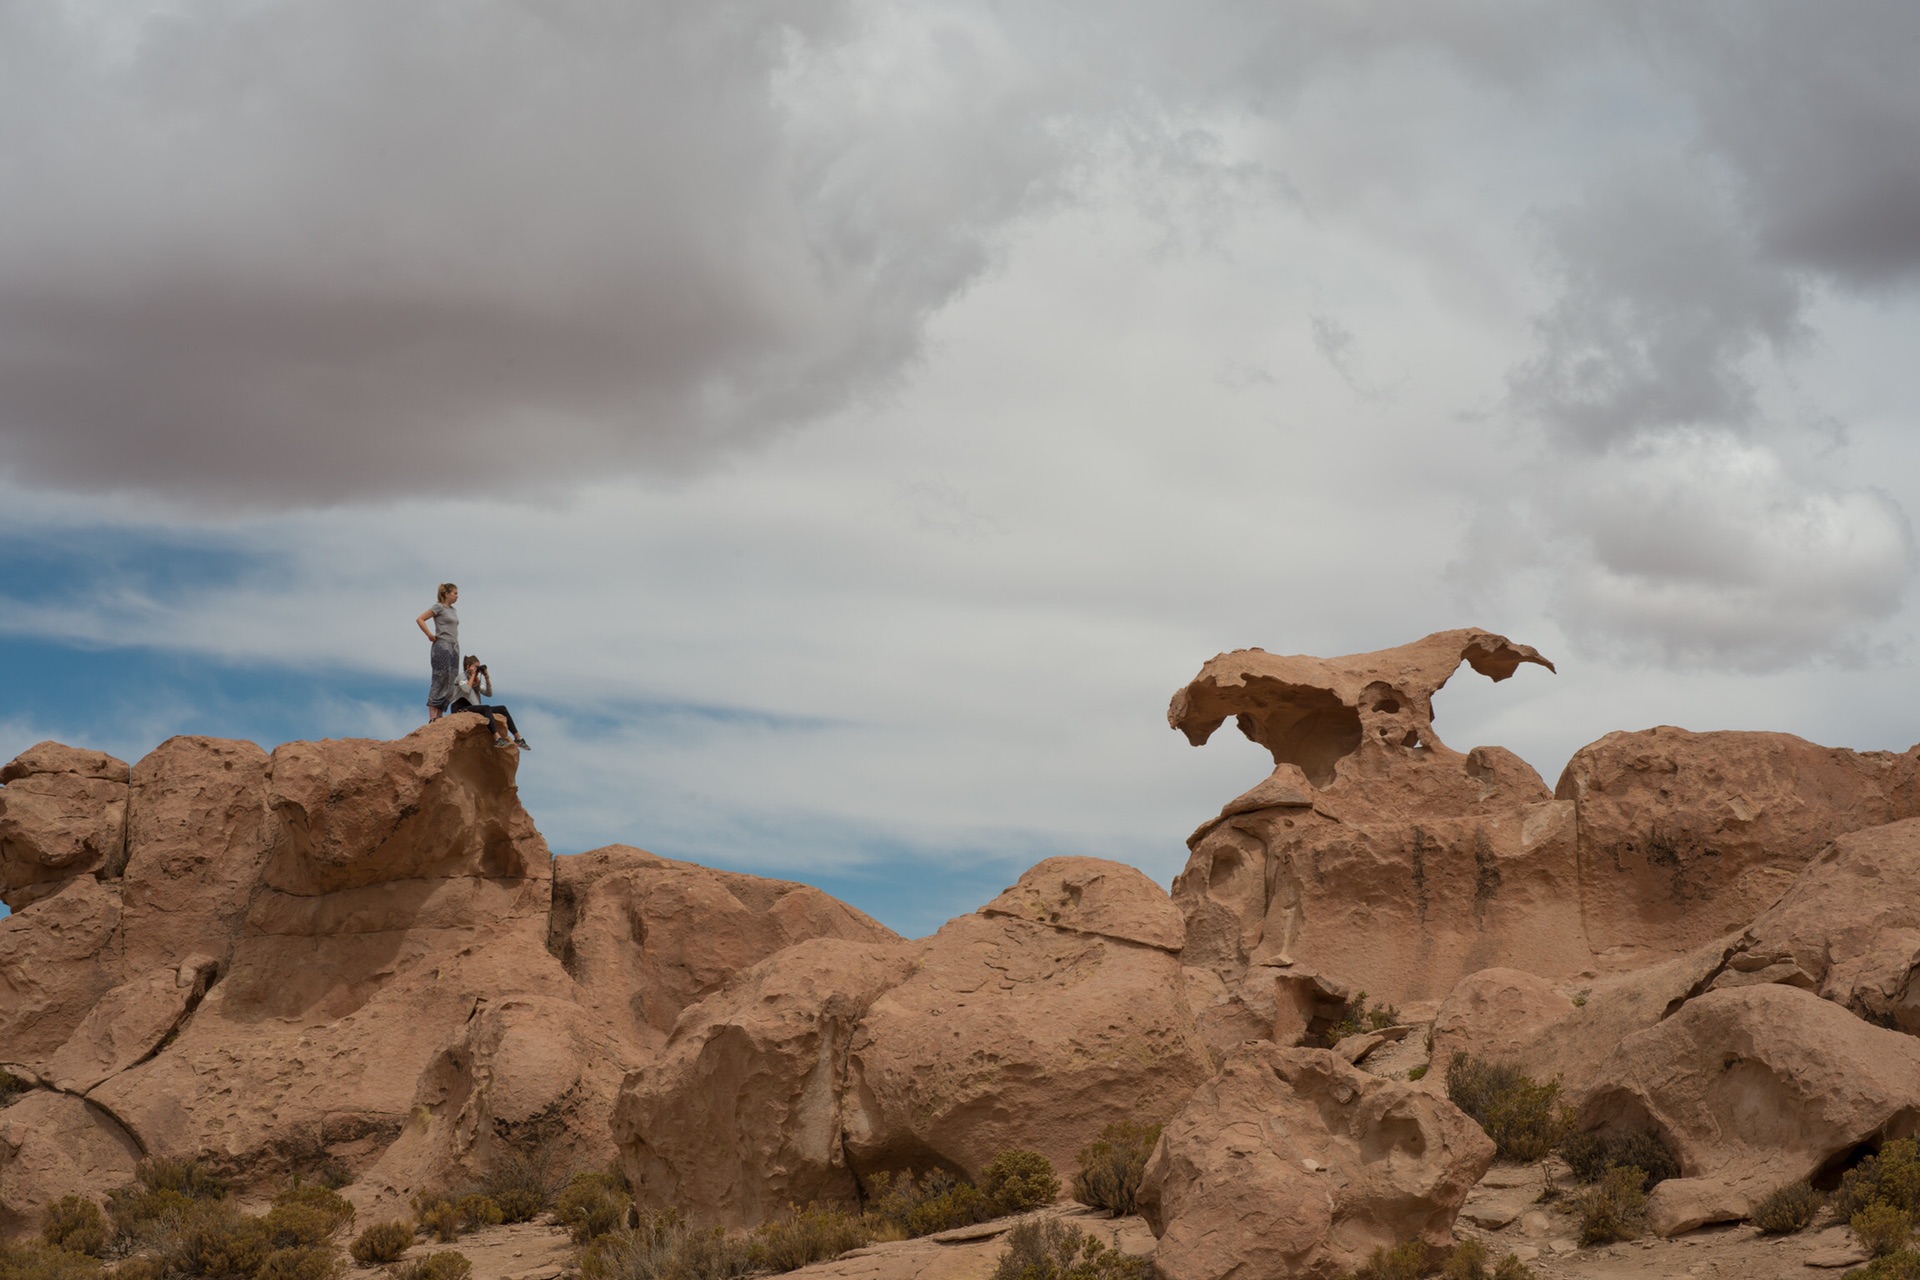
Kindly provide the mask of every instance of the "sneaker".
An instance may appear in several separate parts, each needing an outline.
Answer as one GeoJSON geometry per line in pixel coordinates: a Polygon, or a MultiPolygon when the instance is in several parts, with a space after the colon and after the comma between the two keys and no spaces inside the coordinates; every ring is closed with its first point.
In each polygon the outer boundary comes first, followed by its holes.
{"type": "Polygon", "coordinates": [[[511,741],[507,738],[503,736],[497,736],[494,744],[496,748],[506,748],[512,745],[511,741]]]}
{"type": "Polygon", "coordinates": [[[516,737],[514,740],[516,746],[523,751],[530,751],[532,746],[522,737],[516,737]]]}

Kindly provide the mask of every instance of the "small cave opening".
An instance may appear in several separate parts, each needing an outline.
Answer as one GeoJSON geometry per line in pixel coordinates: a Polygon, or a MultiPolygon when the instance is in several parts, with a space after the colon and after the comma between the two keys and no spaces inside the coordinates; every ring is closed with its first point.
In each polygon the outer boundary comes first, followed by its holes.
{"type": "Polygon", "coordinates": [[[1247,737],[1268,749],[1276,764],[1292,764],[1299,767],[1313,786],[1324,789],[1334,781],[1337,762],[1359,748],[1364,735],[1358,710],[1342,702],[1330,689],[1277,683],[1260,687],[1256,711],[1237,715],[1236,724],[1247,737]]]}

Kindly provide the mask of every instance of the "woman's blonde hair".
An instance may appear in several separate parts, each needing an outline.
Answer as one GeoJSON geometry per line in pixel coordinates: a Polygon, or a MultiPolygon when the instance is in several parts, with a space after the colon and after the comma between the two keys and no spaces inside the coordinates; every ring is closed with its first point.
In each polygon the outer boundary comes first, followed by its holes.
{"type": "Polygon", "coordinates": [[[449,594],[453,591],[457,589],[457,584],[449,582],[440,584],[437,594],[437,600],[441,603],[445,603],[449,594]]]}

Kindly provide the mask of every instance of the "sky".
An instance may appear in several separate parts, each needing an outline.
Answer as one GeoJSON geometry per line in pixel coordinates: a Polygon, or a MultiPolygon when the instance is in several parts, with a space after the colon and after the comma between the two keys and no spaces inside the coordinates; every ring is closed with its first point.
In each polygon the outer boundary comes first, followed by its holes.
{"type": "Polygon", "coordinates": [[[1552,781],[1579,746],[1619,728],[1774,729],[1852,748],[1903,750],[1920,737],[1913,515],[1920,505],[1920,9],[1906,3],[1386,0],[987,3],[255,0],[236,6],[0,2],[0,761],[47,737],[136,758],[176,733],[282,740],[403,734],[424,720],[428,646],[413,622],[442,580],[460,583],[462,630],[536,748],[520,765],[521,795],[558,854],[624,842],[668,856],[819,884],[911,935],[978,906],[1046,855],[1114,857],[1169,883],[1189,832],[1271,768],[1260,749],[1227,732],[1197,751],[1165,725],[1166,700],[1215,653],[1241,647],[1328,655],[1383,648],[1457,625],[1497,630],[1555,659],[1497,686],[1465,671],[1436,700],[1437,731],[1451,746],[1508,745],[1552,781]]]}

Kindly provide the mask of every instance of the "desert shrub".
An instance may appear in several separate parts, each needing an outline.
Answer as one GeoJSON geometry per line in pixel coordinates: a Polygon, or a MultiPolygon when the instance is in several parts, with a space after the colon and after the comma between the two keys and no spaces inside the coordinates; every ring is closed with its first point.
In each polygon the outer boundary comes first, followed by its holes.
{"type": "Polygon", "coordinates": [[[1430,1064],[1420,1064],[1410,1069],[1407,1076],[1408,1082],[1416,1082],[1424,1078],[1430,1070],[1430,1064]]]}
{"type": "Polygon", "coordinates": [[[583,1244],[625,1226],[632,1201],[623,1179],[613,1174],[583,1173],[575,1176],[561,1193],[555,1204],[555,1214],[560,1223],[568,1228],[575,1244],[583,1244]]]}
{"type": "Polygon", "coordinates": [[[167,1271],[164,1259],[151,1255],[141,1255],[123,1260],[110,1271],[111,1280],[166,1280],[167,1271]]]}
{"type": "Polygon", "coordinates": [[[1097,1140],[1079,1153],[1079,1168],[1074,1181],[1074,1196],[1082,1203],[1121,1216],[1136,1213],[1136,1199],[1146,1164],[1159,1137],[1162,1128],[1123,1121],[1105,1126],[1097,1140]]]}
{"type": "Polygon", "coordinates": [[[1129,1255],[1056,1218],[1019,1223],[1009,1232],[1006,1247],[993,1274],[993,1280],[1150,1280],[1153,1268],[1147,1259],[1129,1255]]]}
{"type": "Polygon", "coordinates": [[[1850,1220],[1855,1213],[1877,1201],[1910,1213],[1920,1209],[1920,1144],[1911,1138],[1887,1142],[1879,1153],[1868,1156],[1844,1175],[1833,1199],[1834,1212],[1841,1219],[1850,1220]]]}
{"type": "Polygon", "coordinates": [[[444,1198],[423,1196],[415,1198],[414,1204],[416,1223],[421,1232],[442,1243],[450,1243],[457,1240],[464,1224],[463,1216],[452,1202],[444,1198]]]}
{"type": "Polygon", "coordinates": [[[152,1242],[176,1225],[197,1204],[193,1199],[177,1191],[153,1190],[134,1184],[109,1192],[107,1210],[117,1235],[123,1242],[152,1242]]]}
{"type": "Polygon", "coordinates": [[[415,1230],[412,1224],[404,1221],[388,1221],[370,1225],[358,1235],[351,1244],[349,1251],[354,1260],[364,1266],[392,1262],[400,1258],[414,1242],[415,1230]]]}
{"type": "Polygon", "coordinates": [[[758,1228],[749,1240],[748,1253],[755,1270],[785,1272],[818,1262],[827,1261],[872,1242],[871,1230],[863,1218],[835,1209],[810,1205],[804,1209],[794,1209],[758,1228]]]}
{"type": "Polygon", "coordinates": [[[466,1256],[456,1251],[449,1250],[435,1252],[425,1257],[402,1263],[389,1270],[395,1280],[467,1280],[472,1271],[472,1263],[466,1256]]]}
{"type": "Polygon", "coordinates": [[[1646,1206],[1645,1171],[1633,1166],[1616,1166],[1607,1170],[1598,1182],[1573,1198],[1573,1209],[1580,1222],[1579,1240],[1582,1245],[1600,1244],[1636,1238],[1644,1228],[1646,1206]]]}
{"type": "Polygon", "coordinates": [[[111,1235],[106,1218],[96,1203],[84,1197],[67,1195],[49,1206],[44,1212],[41,1234],[46,1243],[57,1248],[97,1257],[105,1251],[111,1235]]]}
{"type": "Polygon", "coordinates": [[[580,1269],[583,1280],[737,1280],[756,1271],[749,1240],[730,1238],[722,1228],[694,1229],[670,1212],[647,1217],[637,1229],[614,1232],[593,1242],[581,1257],[580,1269]]]}
{"type": "Polygon", "coordinates": [[[897,1176],[884,1172],[872,1178],[869,1214],[880,1224],[890,1224],[911,1238],[988,1220],[995,1215],[987,1198],[972,1184],[958,1179],[944,1170],[935,1169],[919,1179],[909,1170],[897,1176]]]}
{"type": "Polygon", "coordinates": [[[1400,1011],[1394,1006],[1369,1006],[1366,991],[1360,991],[1345,1006],[1341,1016],[1324,1034],[1322,1038],[1325,1047],[1331,1047],[1348,1036],[1398,1025],[1401,1019],[1400,1011]]]}
{"type": "Polygon", "coordinates": [[[1824,1197],[1803,1180],[1777,1189],[1758,1205],[1751,1216],[1751,1222],[1763,1235],[1782,1235],[1796,1233],[1810,1225],[1824,1204],[1824,1197]]]}
{"type": "Polygon", "coordinates": [[[345,1206],[344,1214],[339,1208],[298,1201],[281,1204],[276,1202],[263,1219],[272,1247],[278,1250],[320,1246],[348,1223],[352,1216],[351,1206],[345,1206]]]}
{"type": "Polygon", "coordinates": [[[982,1170],[978,1186],[997,1216],[1006,1216],[1029,1211],[1053,1203],[1060,1194],[1060,1182],[1049,1160],[1038,1152],[1023,1150],[1002,1151],[982,1170]]]}
{"type": "Polygon", "coordinates": [[[135,1168],[138,1184],[150,1191],[173,1191],[195,1200],[219,1200],[230,1192],[227,1182],[209,1170],[196,1159],[145,1159],[135,1168]]]}
{"type": "Polygon", "coordinates": [[[1678,1163],[1658,1134],[1648,1129],[1634,1129],[1613,1133],[1572,1133],[1570,1129],[1559,1142],[1558,1151],[1577,1180],[1584,1183],[1598,1182],[1610,1168],[1633,1166],[1647,1174],[1644,1190],[1681,1174],[1678,1163]]]}
{"type": "Polygon", "coordinates": [[[336,1280],[346,1269],[345,1260],[336,1248],[321,1244],[279,1248],[268,1254],[255,1275],[255,1280],[336,1280]]]}
{"type": "Polygon", "coordinates": [[[1413,1239],[1392,1249],[1376,1248],[1365,1263],[1349,1276],[1349,1280],[1420,1280],[1434,1269],[1431,1249],[1422,1240],[1413,1239]]]}
{"type": "Polygon", "coordinates": [[[296,1183],[274,1197],[272,1204],[274,1211],[296,1206],[312,1210],[324,1215],[331,1224],[328,1230],[329,1234],[349,1224],[355,1216],[354,1206],[334,1189],[319,1183],[296,1183]]]}
{"type": "Polygon", "coordinates": [[[1453,1249],[1440,1273],[1444,1280],[1533,1280],[1533,1272],[1515,1256],[1508,1254],[1489,1270],[1490,1252],[1479,1241],[1463,1240],[1453,1249]]]}
{"type": "Polygon", "coordinates": [[[484,1194],[471,1194],[461,1198],[455,1206],[466,1229],[471,1230],[502,1224],[505,1220],[504,1212],[496,1201],[484,1194]]]}
{"type": "Polygon", "coordinates": [[[183,1216],[174,1234],[166,1259],[170,1270],[189,1276],[200,1276],[215,1280],[232,1277],[248,1277],[257,1271],[273,1248],[265,1219],[245,1215],[225,1201],[200,1201],[183,1216]]]}
{"type": "Polygon", "coordinates": [[[1884,1257],[1904,1250],[1911,1239],[1914,1222],[1912,1213],[1877,1199],[1855,1212],[1848,1221],[1861,1246],[1873,1257],[1884,1257]]]}
{"type": "Polygon", "coordinates": [[[540,1153],[513,1151],[499,1161],[481,1184],[480,1191],[497,1203],[506,1222],[515,1223],[531,1221],[550,1206],[554,1188],[546,1173],[545,1162],[540,1153]]]}
{"type": "Polygon", "coordinates": [[[1499,1159],[1527,1162],[1544,1158],[1558,1146],[1568,1126],[1568,1116],[1558,1104],[1559,1081],[1537,1083],[1509,1064],[1484,1063],[1468,1055],[1456,1055],[1449,1064],[1446,1079],[1449,1098],[1480,1125],[1494,1141],[1499,1159]]]}
{"type": "Polygon", "coordinates": [[[24,1241],[14,1244],[0,1243],[0,1276],[8,1280],[99,1280],[102,1274],[101,1262],[88,1255],[58,1248],[41,1241],[24,1241]]]}
{"type": "Polygon", "coordinates": [[[1895,1253],[1872,1259],[1866,1266],[1847,1271],[1843,1280],[1920,1280],[1920,1252],[1910,1249],[1905,1249],[1895,1253]]]}
{"type": "Polygon", "coordinates": [[[31,1088],[27,1082],[0,1068],[0,1108],[7,1106],[31,1088]]]}

